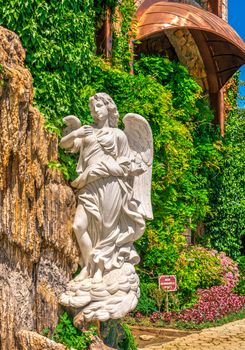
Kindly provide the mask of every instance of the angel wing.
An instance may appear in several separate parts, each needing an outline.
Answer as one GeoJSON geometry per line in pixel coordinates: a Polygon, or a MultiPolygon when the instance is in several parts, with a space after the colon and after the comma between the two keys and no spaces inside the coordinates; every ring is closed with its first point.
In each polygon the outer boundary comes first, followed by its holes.
{"type": "Polygon", "coordinates": [[[153,219],[152,207],[151,200],[151,183],[152,173],[153,151],[153,141],[152,134],[150,126],[144,117],[134,113],[129,113],[125,115],[123,121],[125,126],[124,133],[126,134],[130,148],[135,155],[135,159],[137,163],[140,162],[145,164],[146,171],[142,174],[134,177],[133,187],[134,191],[134,198],[140,202],[144,213],[145,218],[149,219],[153,219]]]}
{"type": "Polygon", "coordinates": [[[63,120],[66,125],[67,125],[65,129],[63,131],[63,137],[67,135],[73,131],[80,128],[81,126],[81,122],[76,116],[72,115],[69,115],[65,117],[64,116],[63,120]]]}
{"type": "Polygon", "coordinates": [[[82,140],[78,138],[71,137],[71,134],[69,138],[69,136],[72,132],[73,131],[78,129],[81,127],[81,123],[79,119],[75,116],[73,115],[69,115],[63,118],[63,120],[67,126],[63,131],[62,136],[63,136],[60,142],[60,146],[65,149],[71,153],[75,153],[79,151],[81,147],[82,140]]]}

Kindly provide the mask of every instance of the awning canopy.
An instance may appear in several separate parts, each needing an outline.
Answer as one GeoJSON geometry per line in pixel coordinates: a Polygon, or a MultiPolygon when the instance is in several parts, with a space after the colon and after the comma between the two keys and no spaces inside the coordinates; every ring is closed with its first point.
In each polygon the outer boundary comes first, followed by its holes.
{"type": "Polygon", "coordinates": [[[151,0],[147,0],[139,7],[137,15],[139,20],[137,37],[140,41],[157,33],[171,29],[184,28],[189,30],[195,41],[203,60],[209,79],[209,85],[210,93],[214,93],[224,86],[227,81],[245,62],[245,46],[243,41],[230,25],[219,17],[209,12],[194,6],[181,3],[175,3],[163,1],[151,0]]]}

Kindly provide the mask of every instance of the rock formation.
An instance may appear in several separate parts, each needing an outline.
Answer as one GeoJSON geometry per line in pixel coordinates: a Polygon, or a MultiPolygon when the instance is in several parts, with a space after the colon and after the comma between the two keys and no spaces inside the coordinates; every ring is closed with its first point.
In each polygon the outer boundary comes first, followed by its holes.
{"type": "MultiPolygon", "coordinates": [[[[64,287],[76,268],[78,256],[77,244],[72,232],[72,225],[75,209],[75,197],[70,187],[66,185],[62,175],[56,170],[49,168],[48,162],[57,160],[57,137],[46,132],[44,126],[44,118],[37,109],[32,106],[33,98],[33,90],[31,73],[24,67],[25,53],[17,35],[5,29],[0,26],[0,128],[1,132],[0,143],[0,291],[0,350],[31,349],[28,340],[24,340],[23,330],[41,332],[45,328],[53,329],[57,323],[59,313],[58,296],[64,291],[64,287]]],[[[35,345],[34,350],[41,348],[35,345]]],[[[51,350],[59,347],[50,347],[51,350]]]]}

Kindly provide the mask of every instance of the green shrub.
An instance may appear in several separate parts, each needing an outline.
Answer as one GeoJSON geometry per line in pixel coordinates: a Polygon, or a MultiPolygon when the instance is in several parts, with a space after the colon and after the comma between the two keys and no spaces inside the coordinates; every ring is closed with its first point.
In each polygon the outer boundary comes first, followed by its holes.
{"type": "Polygon", "coordinates": [[[151,294],[151,290],[158,288],[157,284],[155,283],[141,283],[140,286],[140,297],[136,308],[134,312],[135,313],[139,312],[144,315],[149,315],[153,312],[157,311],[158,310],[156,302],[152,297],[151,294]]]}
{"type": "Polygon", "coordinates": [[[195,246],[187,248],[181,253],[177,262],[175,266],[175,272],[177,277],[178,289],[177,293],[179,301],[179,308],[188,308],[196,302],[198,298],[196,293],[198,289],[207,289],[213,286],[222,284],[224,281],[223,273],[223,269],[220,261],[217,255],[217,252],[201,247],[193,247],[195,246]]]}
{"type": "Polygon", "coordinates": [[[239,280],[237,284],[233,290],[236,293],[240,295],[245,296],[245,256],[241,256],[237,259],[240,275],[240,276],[239,280]]]}
{"type": "Polygon", "coordinates": [[[92,63],[94,58],[95,48],[94,32],[95,24],[95,16],[93,0],[65,0],[61,1],[35,0],[28,0],[24,1],[14,0],[1,2],[0,11],[0,24],[18,34],[26,51],[26,64],[30,70],[34,79],[35,95],[35,103],[45,116],[47,125],[50,129],[59,133],[63,124],[62,119],[64,115],[72,113],[74,114],[83,115],[83,106],[80,102],[78,97],[81,90],[90,80],[92,73],[92,63]]]}
{"type": "Polygon", "coordinates": [[[80,350],[87,349],[92,342],[92,338],[96,335],[96,329],[91,327],[89,331],[83,331],[83,332],[74,327],[73,323],[73,319],[65,312],[60,318],[59,322],[54,331],[52,338],[55,341],[61,343],[65,345],[69,348],[75,348],[76,350],[80,350]]]}
{"type": "Polygon", "coordinates": [[[122,327],[124,331],[125,336],[121,342],[119,344],[119,349],[122,350],[137,350],[138,348],[135,341],[134,337],[128,325],[124,323],[123,322],[122,327]]]}
{"type": "Polygon", "coordinates": [[[101,322],[100,333],[100,335],[103,340],[105,344],[114,349],[125,350],[135,350],[137,349],[134,338],[129,327],[125,324],[120,322],[120,320],[110,320],[105,322],[101,322]]]}
{"type": "MultiPolygon", "coordinates": [[[[191,307],[193,305],[198,301],[198,289],[208,289],[213,286],[224,285],[228,286],[232,288],[238,284],[239,293],[243,293],[244,284],[244,280],[239,278],[237,263],[223,253],[220,253],[215,250],[211,250],[203,247],[195,246],[185,246],[179,250],[179,254],[170,270],[158,274],[172,274],[176,275],[178,288],[177,291],[172,293],[169,299],[169,306],[170,310],[178,310],[191,307]]],[[[142,280],[145,281],[148,279],[148,283],[141,283],[141,296],[136,311],[140,312],[144,315],[149,315],[155,311],[163,311],[164,294],[157,293],[158,289],[157,283],[151,283],[150,280],[149,275],[144,275],[141,270],[140,275],[142,280]]],[[[163,266],[162,271],[166,271],[163,266]]]]}
{"type": "Polygon", "coordinates": [[[241,276],[235,288],[233,289],[234,293],[239,294],[237,295],[245,296],[245,277],[243,276],[241,276]]]}
{"type": "Polygon", "coordinates": [[[223,251],[234,259],[236,259],[240,256],[242,248],[242,241],[245,234],[245,174],[244,170],[245,156],[245,110],[237,108],[237,91],[239,74],[235,74],[226,95],[225,101],[228,105],[230,110],[225,120],[225,136],[222,143],[220,167],[219,171],[214,172],[213,176],[209,177],[209,199],[212,209],[206,219],[206,232],[205,236],[207,245],[211,246],[220,251],[223,251]]]}
{"type": "Polygon", "coordinates": [[[237,260],[239,268],[240,274],[243,276],[245,276],[245,256],[243,255],[244,256],[240,256],[237,260]]]}

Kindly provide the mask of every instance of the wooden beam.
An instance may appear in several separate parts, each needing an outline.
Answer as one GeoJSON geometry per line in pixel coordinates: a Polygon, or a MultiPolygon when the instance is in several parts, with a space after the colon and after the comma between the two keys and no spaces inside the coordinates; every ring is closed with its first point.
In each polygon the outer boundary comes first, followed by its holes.
{"type": "Polygon", "coordinates": [[[222,17],[222,0],[209,0],[208,3],[208,10],[213,13],[220,17],[222,17]]]}
{"type": "Polygon", "coordinates": [[[225,133],[224,126],[224,115],[225,111],[224,104],[224,88],[221,88],[218,94],[218,103],[217,107],[218,109],[218,113],[220,128],[221,135],[223,138],[225,133]]]}
{"type": "Polygon", "coordinates": [[[106,58],[109,60],[111,58],[112,46],[112,38],[111,21],[111,9],[109,8],[107,8],[106,12],[106,16],[105,33],[105,52],[106,58]]]}

